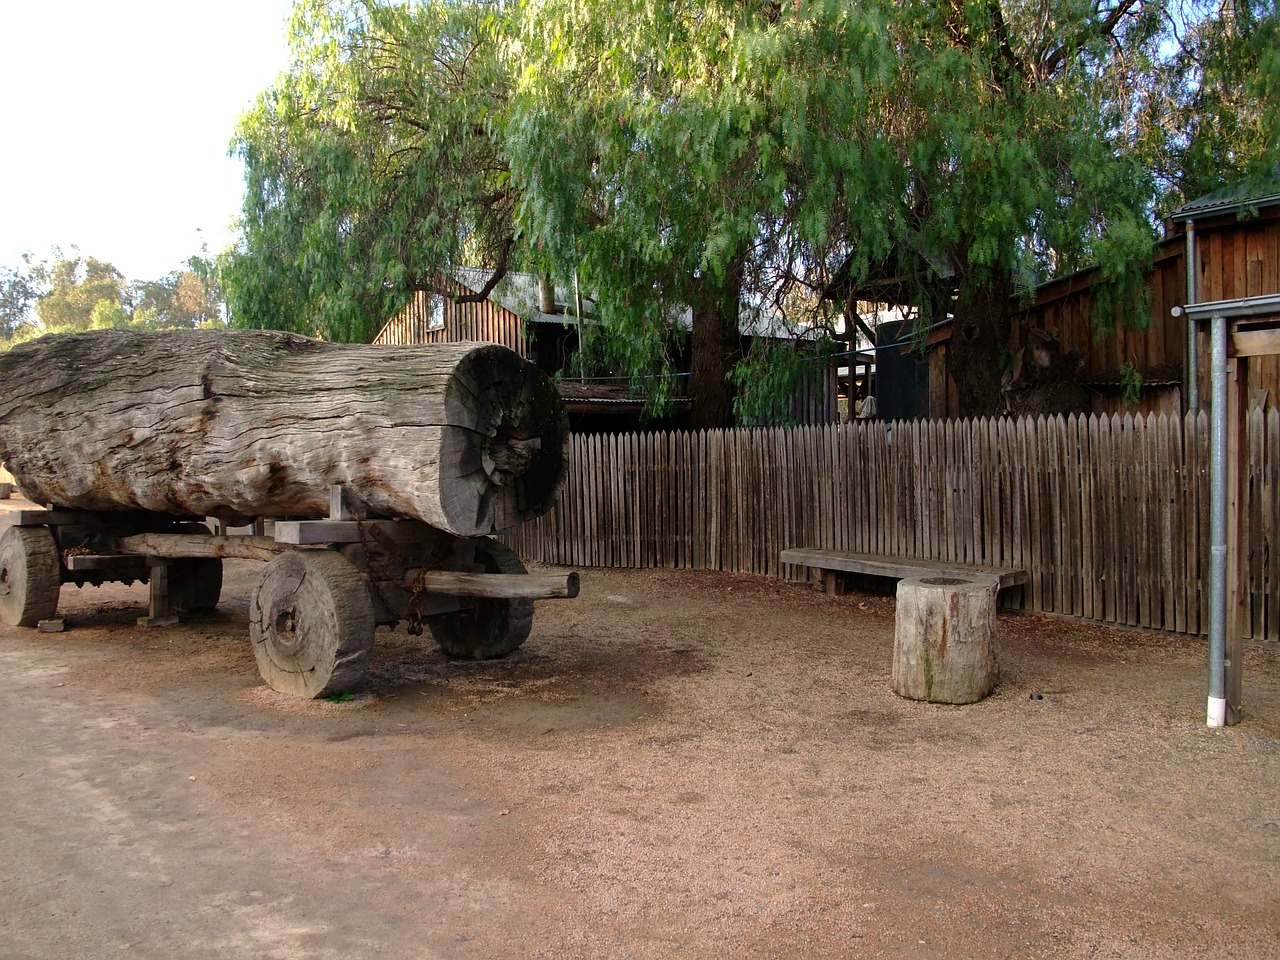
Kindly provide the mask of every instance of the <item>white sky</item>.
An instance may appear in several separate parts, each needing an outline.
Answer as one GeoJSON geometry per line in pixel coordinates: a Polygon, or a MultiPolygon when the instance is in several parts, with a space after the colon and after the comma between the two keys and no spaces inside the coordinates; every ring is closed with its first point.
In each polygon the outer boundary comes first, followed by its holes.
{"type": "Polygon", "coordinates": [[[0,265],[16,267],[24,250],[44,259],[54,243],[112,263],[130,280],[156,280],[199,252],[202,238],[215,253],[227,244],[243,192],[241,165],[227,153],[237,118],[287,65],[286,31],[290,0],[42,0],[14,2],[0,9],[0,132],[0,265]]]}

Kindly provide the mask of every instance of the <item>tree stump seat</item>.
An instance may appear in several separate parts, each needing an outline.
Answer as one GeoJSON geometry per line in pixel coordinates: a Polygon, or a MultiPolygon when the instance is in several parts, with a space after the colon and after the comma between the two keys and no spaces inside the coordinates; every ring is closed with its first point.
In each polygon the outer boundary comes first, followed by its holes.
{"type": "Polygon", "coordinates": [[[894,691],[906,698],[934,703],[967,704],[983,699],[994,689],[999,673],[996,652],[996,600],[998,581],[991,577],[930,576],[905,578],[898,583],[892,680],[894,691]]]}

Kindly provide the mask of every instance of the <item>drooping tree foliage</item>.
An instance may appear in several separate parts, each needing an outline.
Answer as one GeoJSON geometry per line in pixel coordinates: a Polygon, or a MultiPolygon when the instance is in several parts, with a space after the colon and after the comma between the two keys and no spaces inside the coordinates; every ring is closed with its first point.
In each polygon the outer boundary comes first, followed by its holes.
{"type": "Polygon", "coordinates": [[[799,10],[766,2],[668,3],[535,0],[527,6],[517,54],[526,67],[506,138],[524,195],[524,223],[550,249],[554,263],[576,265],[595,293],[604,319],[630,361],[659,359],[671,325],[686,306],[691,312],[693,425],[722,426],[732,418],[731,370],[742,360],[740,312],[790,302],[788,287],[841,230],[858,230],[888,246],[888,210],[883,201],[903,186],[881,137],[865,123],[875,97],[884,95],[894,54],[877,4],[811,3],[799,10]],[[877,198],[874,204],[850,204],[852,189],[877,198]]]}
{"type": "MultiPolygon", "coordinates": [[[[827,331],[852,345],[853,316],[861,300],[916,307],[920,327],[953,315],[950,361],[964,407],[973,414],[1072,405],[1072,392],[1019,383],[1008,350],[1010,301],[1053,277],[1094,262],[1101,267],[1100,324],[1145,322],[1141,271],[1149,255],[1161,193],[1173,181],[1150,161],[1161,142],[1187,172],[1204,156],[1235,150],[1241,165],[1265,162],[1270,111],[1260,77],[1276,68],[1273,50],[1251,38],[1274,26],[1273,0],[1226,0],[1253,17],[1250,39],[1235,41],[1220,7],[1188,10],[1145,0],[955,0],[648,3],[637,0],[527,0],[523,3],[302,0],[294,21],[295,64],[244,120],[237,143],[248,171],[244,242],[228,272],[231,305],[240,323],[298,329],[340,339],[368,339],[413,289],[430,289],[454,265],[535,267],[589,287],[612,363],[631,370],[662,370],[690,315],[695,426],[722,425],[732,420],[733,384],[780,386],[742,391],[739,415],[752,419],[768,407],[803,365],[773,349],[742,358],[742,315],[827,331]],[[1146,93],[1157,76],[1182,83],[1168,98],[1146,93]],[[1237,110],[1232,120],[1202,118],[1209,109],[1237,110]],[[772,372],[755,375],[741,364],[774,363],[772,372]],[[1218,133],[1174,130],[1195,120],[1218,133]],[[1240,145],[1230,123],[1254,131],[1240,145]],[[1253,100],[1229,99],[1250,83],[1253,100]]],[[[1204,176],[1184,172],[1182,187],[1204,176]]]]}
{"type": "Polygon", "coordinates": [[[1134,64],[1147,60],[1160,32],[1150,6],[1134,0],[939,3],[917,0],[902,6],[896,25],[900,51],[899,90],[891,110],[900,119],[896,144],[910,179],[901,209],[909,244],[897,243],[889,273],[913,277],[906,292],[921,296],[922,320],[954,314],[948,358],[963,409],[975,414],[1020,410],[1020,392],[1035,404],[1061,409],[1082,402],[1060,365],[1039,371],[1040,378],[1059,380],[1065,391],[1010,382],[1005,346],[1011,339],[1007,308],[1012,297],[1028,297],[1036,283],[1096,262],[1106,282],[1099,298],[1099,324],[1147,322],[1142,274],[1153,238],[1150,178],[1123,141],[1122,111],[1134,64]]]}
{"type": "Polygon", "coordinates": [[[413,290],[433,288],[450,267],[464,264],[503,267],[513,254],[515,199],[499,138],[512,84],[512,63],[502,55],[504,36],[513,23],[508,3],[437,1],[412,4],[299,0],[292,24],[293,65],[242,120],[235,145],[247,169],[243,242],[226,267],[230,309],[238,322],[251,326],[288,328],[337,340],[368,341],[413,290]]]}
{"type": "Polygon", "coordinates": [[[1160,188],[1159,213],[1166,214],[1178,205],[1235,184],[1275,175],[1280,159],[1280,21],[1280,9],[1275,0],[1189,0],[1170,9],[1167,20],[1171,54],[1152,62],[1150,71],[1136,86],[1133,137],[1143,162],[1155,173],[1160,188]]]}

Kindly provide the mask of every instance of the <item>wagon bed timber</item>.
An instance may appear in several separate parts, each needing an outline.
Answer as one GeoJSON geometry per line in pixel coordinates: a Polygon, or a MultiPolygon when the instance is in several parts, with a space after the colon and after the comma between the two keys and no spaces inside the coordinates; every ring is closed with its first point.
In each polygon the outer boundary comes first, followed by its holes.
{"type": "Polygon", "coordinates": [[[892,557],[879,554],[856,553],[816,548],[793,548],[782,550],[779,555],[783,563],[814,568],[820,571],[826,591],[838,595],[846,591],[845,573],[900,579],[919,576],[955,576],[966,577],[977,575],[993,577],[998,581],[1000,590],[1029,583],[1029,575],[1024,569],[953,563],[954,562],[892,557]]]}

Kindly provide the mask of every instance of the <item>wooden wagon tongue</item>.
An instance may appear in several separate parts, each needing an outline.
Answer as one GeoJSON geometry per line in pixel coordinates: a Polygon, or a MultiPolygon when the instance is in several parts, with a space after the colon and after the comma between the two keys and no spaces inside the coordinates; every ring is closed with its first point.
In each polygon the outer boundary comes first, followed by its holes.
{"type": "Polygon", "coordinates": [[[161,334],[129,331],[99,331],[42,338],[0,355],[0,457],[32,499],[69,508],[102,511],[145,510],[163,514],[240,521],[257,518],[329,516],[329,490],[334,483],[355,492],[372,515],[418,519],[457,537],[505,531],[548,510],[564,471],[567,422],[553,384],[533,365],[502,346],[472,343],[390,347],[331,344],[271,331],[197,331],[161,334]]]}

